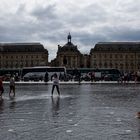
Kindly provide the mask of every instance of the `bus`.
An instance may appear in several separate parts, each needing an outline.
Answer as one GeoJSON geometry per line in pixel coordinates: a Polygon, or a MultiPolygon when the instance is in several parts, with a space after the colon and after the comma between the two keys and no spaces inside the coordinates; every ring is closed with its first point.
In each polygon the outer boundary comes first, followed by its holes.
{"type": "Polygon", "coordinates": [[[35,80],[39,81],[37,80],[44,80],[45,75],[47,72],[48,76],[48,80],[51,80],[51,78],[55,73],[58,74],[58,77],[61,73],[61,75],[65,75],[66,73],[66,68],[64,67],[55,67],[43,66],[40,66],[36,67],[26,67],[22,68],[21,78],[24,80],[26,79],[26,81],[32,80],[36,81],[35,80]]]}
{"type": "Polygon", "coordinates": [[[116,81],[114,80],[118,80],[118,78],[119,78],[121,74],[119,70],[114,68],[98,68],[100,69],[94,68],[78,68],[74,69],[67,69],[67,74],[74,75],[75,75],[79,72],[81,75],[82,76],[88,75],[90,77],[93,73],[96,80],[101,80],[105,78],[109,80],[116,81]]]}
{"type": "Polygon", "coordinates": [[[83,73],[96,72],[101,72],[103,74],[116,74],[117,72],[117,74],[121,72],[117,69],[111,68],[98,68],[100,69],[94,68],[80,68],[72,69],[68,68],[67,71],[68,74],[74,74],[76,70],[77,71],[80,71],[78,72],[83,73]]]}

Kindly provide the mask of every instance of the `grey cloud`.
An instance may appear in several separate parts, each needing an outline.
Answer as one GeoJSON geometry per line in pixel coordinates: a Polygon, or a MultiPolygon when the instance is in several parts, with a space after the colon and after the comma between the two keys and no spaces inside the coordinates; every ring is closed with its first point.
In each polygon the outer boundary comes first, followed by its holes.
{"type": "Polygon", "coordinates": [[[42,7],[37,7],[31,12],[31,16],[35,17],[36,19],[37,17],[37,25],[34,26],[38,29],[38,36],[39,34],[40,38],[45,39],[49,39],[50,41],[54,41],[54,43],[56,39],[57,41],[57,33],[61,32],[60,30],[64,28],[64,21],[59,18],[59,16],[57,14],[55,9],[56,5],[48,5],[50,6],[42,7]]]}
{"type": "Polygon", "coordinates": [[[103,41],[139,41],[140,39],[140,29],[134,29],[130,27],[126,26],[120,26],[116,27],[110,26],[105,26],[107,27],[103,27],[99,32],[101,34],[98,34],[98,37],[103,37],[101,38],[102,40],[103,41]]]}
{"type": "Polygon", "coordinates": [[[52,20],[57,18],[56,14],[55,13],[55,5],[50,5],[45,7],[41,6],[37,7],[30,13],[39,20],[43,20],[45,22],[49,22],[46,20],[50,20],[48,19],[52,20]]]}
{"type": "Polygon", "coordinates": [[[26,5],[24,4],[20,4],[16,11],[16,14],[21,14],[25,12],[26,12],[25,8],[26,10],[26,5]]]}
{"type": "Polygon", "coordinates": [[[3,16],[4,22],[2,23],[1,21],[0,26],[1,33],[0,31],[0,36],[4,36],[0,38],[0,41],[12,41],[10,42],[18,41],[22,41],[39,40],[43,40],[51,39],[50,41],[53,41],[53,35],[55,40],[55,36],[53,34],[53,30],[56,30],[60,28],[61,26],[61,22],[59,22],[59,20],[55,22],[53,21],[52,20],[52,17],[55,19],[54,17],[56,17],[54,13],[53,15],[53,7],[52,5],[45,8],[34,9],[34,10],[31,15],[28,15],[29,13],[24,13],[20,11],[24,11],[25,12],[25,5],[23,4],[19,6],[15,14],[13,14],[9,13],[8,17],[8,21],[7,18],[3,16]],[[38,21],[34,20],[35,19],[31,16],[37,17],[39,18],[38,21]],[[46,19],[46,16],[48,20],[44,19],[43,21],[43,18],[45,16],[46,19]],[[31,18],[27,19],[28,16],[31,18]],[[41,11],[38,10],[40,9],[41,11]],[[51,19],[48,19],[49,18],[51,18],[51,19]],[[44,15],[42,15],[43,13],[44,15]],[[52,35],[52,39],[51,38],[52,35]]]}
{"type": "Polygon", "coordinates": [[[78,43],[83,46],[94,47],[94,45],[98,42],[115,41],[139,41],[140,39],[140,30],[136,29],[136,30],[130,28],[124,27],[110,28],[112,27],[105,27],[101,29],[100,28],[99,32],[94,32],[94,31],[91,33],[85,32],[73,33],[74,35],[73,34],[74,41],[78,43]]]}
{"type": "Polygon", "coordinates": [[[93,31],[93,32],[90,33],[86,32],[80,32],[76,33],[76,31],[73,36],[74,41],[77,42],[83,46],[91,46],[96,43],[102,41],[106,41],[107,40],[105,36],[105,35],[100,32],[98,32],[98,33],[93,31]]]}
{"type": "Polygon", "coordinates": [[[140,10],[138,5],[140,5],[140,1],[134,2],[133,0],[131,1],[122,1],[118,4],[121,6],[119,6],[121,11],[127,12],[128,14],[128,12],[132,13],[139,12],[140,10]]]}
{"type": "Polygon", "coordinates": [[[116,40],[120,41],[118,40],[123,41],[139,41],[140,39],[140,29],[138,30],[139,29],[135,30],[130,28],[125,28],[121,29],[121,28],[114,34],[112,34],[112,39],[110,40],[114,39],[112,40],[116,40]]]}
{"type": "Polygon", "coordinates": [[[90,4],[83,8],[75,9],[74,14],[72,14],[74,13],[70,11],[68,15],[65,15],[63,18],[62,16],[63,20],[67,21],[67,24],[69,24],[69,26],[74,26],[80,28],[78,27],[88,26],[90,24],[95,24],[99,22],[103,22],[105,21],[107,17],[107,13],[106,9],[101,6],[98,4],[90,4]]]}
{"type": "MultiPolygon", "coordinates": [[[[102,41],[139,41],[140,30],[139,27],[139,20],[138,13],[140,11],[137,7],[137,3],[133,5],[125,5],[125,3],[121,5],[112,12],[107,9],[103,5],[92,3],[84,7],[77,9],[73,9],[73,11],[66,11],[60,15],[56,9],[57,5],[40,6],[33,9],[30,13],[26,11],[26,5],[22,4],[17,8],[16,13],[10,13],[6,15],[0,15],[1,19],[0,24],[0,42],[15,42],[34,41],[45,42],[46,46],[50,49],[51,52],[57,50],[57,44],[64,45],[67,41],[67,36],[69,32],[71,32],[72,38],[72,42],[80,48],[78,49],[84,52],[91,50],[89,48],[93,48],[95,43],[102,41]],[[54,48],[49,47],[49,43],[54,44],[54,48]],[[132,21],[128,24],[127,21],[132,21]],[[134,10],[137,8],[138,12],[134,10]],[[121,7],[124,6],[124,9],[121,7]]],[[[52,55],[50,52],[50,56],[52,55]]]]}

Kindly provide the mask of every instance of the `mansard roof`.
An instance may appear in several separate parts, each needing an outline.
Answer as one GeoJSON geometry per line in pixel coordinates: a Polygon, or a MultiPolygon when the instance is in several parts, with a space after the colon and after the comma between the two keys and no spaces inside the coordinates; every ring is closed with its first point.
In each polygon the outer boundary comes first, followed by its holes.
{"type": "Polygon", "coordinates": [[[67,43],[63,46],[58,45],[58,52],[76,52],[80,53],[80,52],[77,47],[77,45],[75,45],[71,42],[71,38],[72,38],[70,34],[70,32],[67,38],[68,39],[67,43]]]}
{"type": "Polygon", "coordinates": [[[69,42],[62,47],[59,45],[58,46],[58,52],[76,52],[80,53],[77,47],[78,46],[73,45],[73,43],[69,42]]]}
{"type": "Polygon", "coordinates": [[[38,43],[0,43],[0,52],[48,52],[44,47],[42,44],[38,43]]]}
{"type": "Polygon", "coordinates": [[[62,47],[76,47],[72,42],[68,42],[62,47]]]}
{"type": "Polygon", "coordinates": [[[136,51],[140,51],[140,42],[100,42],[98,43],[97,43],[93,49],[90,50],[93,51],[122,51],[120,52],[124,51],[128,51],[126,52],[130,51],[128,52],[136,51]]]}

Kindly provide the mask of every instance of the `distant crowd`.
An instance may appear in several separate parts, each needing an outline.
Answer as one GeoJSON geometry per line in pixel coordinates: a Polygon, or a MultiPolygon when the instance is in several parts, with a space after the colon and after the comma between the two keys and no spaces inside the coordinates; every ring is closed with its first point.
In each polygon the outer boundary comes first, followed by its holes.
{"type": "MultiPolygon", "coordinates": [[[[129,81],[140,82],[140,71],[139,71],[135,73],[124,72],[124,73],[117,74],[119,75],[113,74],[102,74],[101,76],[97,76],[97,78],[94,72],[92,73],[93,72],[83,74],[79,73],[78,73],[75,75],[67,74],[66,76],[64,73],[64,75],[60,73],[58,77],[60,81],[80,81],[78,82],[83,81],[92,81],[90,82],[96,81],[94,82],[99,81],[118,81],[118,83],[128,83],[129,81]]],[[[45,74],[45,82],[49,81],[48,77],[48,73],[47,76],[45,74]]],[[[50,80],[52,81],[53,75],[52,75],[50,80]]]]}
{"type": "Polygon", "coordinates": [[[30,76],[27,80],[26,77],[24,80],[24,76],[22,79],[19,75],[15,74],[8,75],[4,75],[0,77],[1,80],[2,78],[2,81],[10,81],[11,77],[11,75],[12,75],[13,78],[14,76],[14,80],[17,81],[42,81],[46,82],[51,81],[53,80],[53,76],[56,74],[58,75],[58,79],[61,81],[66,81],[64,82],[71,81],[92,81],[90,82],[96,81],[94,82],[99,81],[118,81],[118,83],[129,83],[127,82],[132,81],[139,82],[140,80],[140,71],[135,72],[137,73],[132,73],[126,72],[118,74],[105,74],[103,73],[99,75],[98,73],[98,76],[95,72],[83,73],[78,72],[74,74],[55,73],[51,74],[53,75],[48,75],[50,74],[46,72],[44,76],[39,77],[39,75],[37,78],[37,75],[33,75],[30,79],[30,76]]]}
{"type": "MultiPolygon", "coordinates": [[[[11,97],[11,96],[15,97],[15,80],[14,75],[11,75],[9,81],[9,97],[11,97]]],[[[3,76],[1,77],[0,78],[0,98],[2,98],[4,91],[3,82],[5,79],[5,77],[3,76]]]]}

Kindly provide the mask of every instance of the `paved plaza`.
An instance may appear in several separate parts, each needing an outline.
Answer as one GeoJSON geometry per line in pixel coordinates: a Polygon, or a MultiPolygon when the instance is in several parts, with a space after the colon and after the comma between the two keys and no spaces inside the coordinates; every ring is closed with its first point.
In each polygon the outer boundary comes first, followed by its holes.
{"type": "Polygon", "coordinates": [[[55,90],[53,99],[51,96],[51,84],[46,85],[44,84],[22,84],[16,85],[16,98],[9,98],[8,91],[9,93],[9,88],[7,84],[4,85],[5,90],[3,98],[0,102],[0,140],[134,140],[140,140],[140,119],[136,118],[136,112],[140,111],[140,84],[127,84],[123,85],[119,84],[103,84],[100,83],[96,84],[60,84],[61,97],[57,96],[56,90],[55,90]]]}

